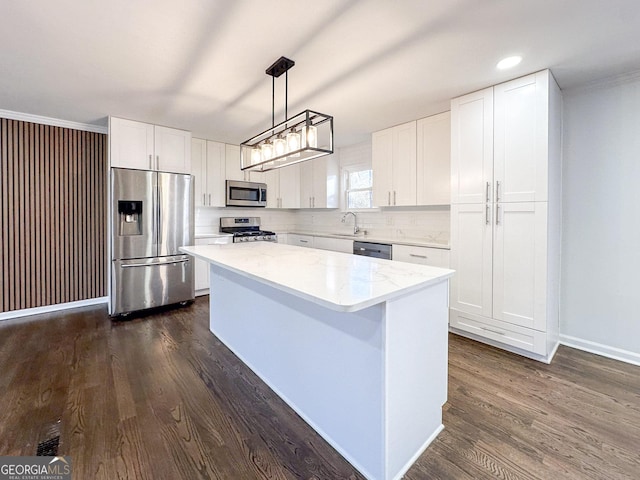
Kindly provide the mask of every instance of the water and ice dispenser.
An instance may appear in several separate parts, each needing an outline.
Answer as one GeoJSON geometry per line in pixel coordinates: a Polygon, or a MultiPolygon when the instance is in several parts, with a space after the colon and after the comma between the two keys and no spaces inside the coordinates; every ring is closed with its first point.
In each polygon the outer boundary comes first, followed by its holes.
{"type": "Polygon", "coordinates": [[[123,236],[142,235],[143,205],[143,201],[118,200],[119,226],[119,230],[118,235],[123,236]]]}

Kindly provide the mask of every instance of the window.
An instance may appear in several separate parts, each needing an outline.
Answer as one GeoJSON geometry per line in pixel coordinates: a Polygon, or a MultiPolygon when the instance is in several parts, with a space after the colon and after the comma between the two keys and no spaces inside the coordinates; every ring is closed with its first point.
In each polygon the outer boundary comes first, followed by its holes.
{"type": "Polygon", "coordinates": [[[345,167],[344,171],[345,185],[345,205],[347,209],[364,209],[373,207],[372,189],[373,171],[369,165],[355,165],[353,166],[345,167]]]}

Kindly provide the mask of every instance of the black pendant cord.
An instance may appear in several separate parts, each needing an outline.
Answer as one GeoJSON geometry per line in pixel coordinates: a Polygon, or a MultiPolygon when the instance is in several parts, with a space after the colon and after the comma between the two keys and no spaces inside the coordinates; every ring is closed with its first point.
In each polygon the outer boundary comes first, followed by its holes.
{"type": "MultiPolygon", "coordinates": [[[[275,77],[272,77],[272,129],[275,125],[275,77]]],[[[272,133],[273,135],[273,130],[272,133]]]]}
{"type": "Polygon", "coordinates": [[[288,118],[288,72],[289,71],[285,72],[285,122],[288,118]]]}

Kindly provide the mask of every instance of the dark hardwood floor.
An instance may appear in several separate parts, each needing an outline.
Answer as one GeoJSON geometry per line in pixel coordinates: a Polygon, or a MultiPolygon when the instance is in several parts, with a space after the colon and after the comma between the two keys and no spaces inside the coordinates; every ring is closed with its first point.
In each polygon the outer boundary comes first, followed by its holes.
{"type": "MultiPolygon", "coordinates": [[[[359,474],[208,331],[208,297],[202,297],[189,307],[163,311],[130,321],[112,322],[100,306],[0,323],[0,455],[35,455],[37,444],[55,434],[60,434],[59,454],[72,456],[75,479],[362,479],[359,474]]],[[[561,346],[550,367],[451,334],[449,353],[449,399],[444,412],[445,429],[408,472],[405,479],[640,479],[640,368],[561,346]]]]}

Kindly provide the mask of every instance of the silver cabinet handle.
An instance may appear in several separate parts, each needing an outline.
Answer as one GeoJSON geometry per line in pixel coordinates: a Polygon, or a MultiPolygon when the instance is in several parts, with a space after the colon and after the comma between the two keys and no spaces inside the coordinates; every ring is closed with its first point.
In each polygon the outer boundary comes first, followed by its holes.
{"type": "Polygon", "coordinates": [[[486,327],[483,326],[482,329],[487,331],[501,335],[505,335],[506,333],[506,332],[486,327]]]}
{"type": "Polygon", "coordinates": [[[391,193],[389,190],[388,195],[388,204],[390,207],[391,203],[391,193]]]}
{"type": "Polygon", "coordinates": [[[499,202],[500,200],[500,181],[496,181],[496,202],[499,202]]]}
{"type": "Polygon", "coordinates": [[[203,206],[206,205],[206,194],[203,194],[203,206]]]}
{"type": "Polygon", "coordinates": [[[490,206],[487,202],[485,212],[485,221],[486,225],[489,225],[490,223],[489,215],[490,207],[490,206]]]}
{"type": "Polygon", "coordinates": [[[159,170],[160,170],[159,165],[159,155],[156,155],[156,168],[154,169],[159,170]]]}
{"type": "Polygon", "coordinates": [[[312,197],[309,197],[309,206],[311,209],[312,205],[312,197]]]}
{"type": "Polygon", "coordinates": [[[393,202],[394,206],[397,205],[396,198],[396,191],[394,191],[393,194],[393,202]]]}
{"type": "Polygon", "coordinates": [[[312,207],[315,208],[315,197],[316,196],[312,197],[312,207]]]}
{"type": "Polygon", "coordinates": [[[486,202],[489,202],[490,188],[490,182],[486,182],[486,202]]]}
{"type": "Polygon", "coordinates": [[[211,202],[211,195],[209,192],[208,197],[209,201],[209,205],[210,207],[212,203],[211,202]]]}
{"type": "Polygon", "coordinates": [[[302,243],[308,243],[308,240],[299,239],[301,240],[298,240],[302,243]]]}
{"type": "Polygon", "coordinates": [[[417,258],[425,259],[429,258],[425,255],[421,255],[410,253],[409,256],[417,258]]]}
{"type": "Polygon", "coordinates": [[[149,158],[149,169],[152,170],[153,168],[152,160],[152,156],[150,153],[149,158]]]}
{"type": "Polygon", "coordinates": [[[500,204],[496,203],[496,225],[500,225],[499,212],[500,204]]]}

